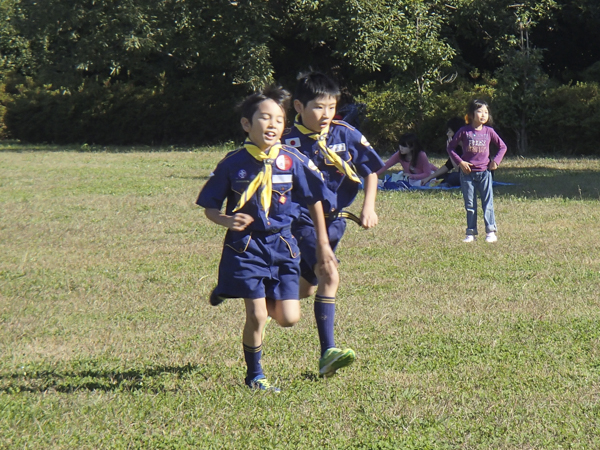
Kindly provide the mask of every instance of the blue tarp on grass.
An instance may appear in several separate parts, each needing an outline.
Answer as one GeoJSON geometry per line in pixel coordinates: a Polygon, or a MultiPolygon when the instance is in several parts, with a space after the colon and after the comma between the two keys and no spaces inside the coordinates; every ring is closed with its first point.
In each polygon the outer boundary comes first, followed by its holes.
{"type": "MultiPolygon", "coordinates": [[[[447,190],[460,189],[460,186],[450,186],[442,184],[435,186],[411,186],[408,182],[403,180],[391,181],[390,177],[386,176],[385,180],[380,180],[378,188],[381,190],[395,190],[399,191],[414,190],[447,190]]],[[[505,186],[514,185],[514,183],[509,183],[497,181],[493,181],[493,186],[505,186]]]]}

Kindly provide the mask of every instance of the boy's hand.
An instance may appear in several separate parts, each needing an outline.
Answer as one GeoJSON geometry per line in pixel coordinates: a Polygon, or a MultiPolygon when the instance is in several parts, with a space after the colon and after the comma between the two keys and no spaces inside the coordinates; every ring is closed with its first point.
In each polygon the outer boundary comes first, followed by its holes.
{"type": "Polygon", "coordinates": [[[247,214],[243,213],[237,213],[230,217],[230,224],[226,227],[234,231],[242,231],[250,224],[254,221],[253,217],[247,214]]]}
{"type": "Polygon", "coordinates": [[[378,187],[378,179],[377,174],[374,172],[365,177],[364,182],[365,199],[364,200],[360,218],[362,227],[366,229],[375,227],[378,223],[378,217],[375,211],[375,203],[378,187]]]}
{"type": "Polygon", "coordinates": [[[316,250],[317,258],[317,265],[316,263],[317,274],[321,277],[327,278],[331,278],[331,275],[337,271],[338,263],[337,259],[332,249],[328,242],[321,244],[317,244],[316,250]]]}
{"type": "Polygon", "coordinates": [[[465,161],[461,161],[459,164],[459,166],[463,173],[467,175],[471,173],[472,169],[471,171],[472,164],[465,161]]]}
{"type": "Polygon", "coordinates": [[[495,161],[491,160],[488,166],[488,169],[491,171],[496,170],[498,168],[498,164],[495,161]]]}
{"type": "Polygon", "coordinates": [[[367,210],[363,209],[361,213],[361,224],[363,228],[367,229],[375,227],[378,223],[378,217],[375,211],[371,209],[372,210],[367,210]]]}

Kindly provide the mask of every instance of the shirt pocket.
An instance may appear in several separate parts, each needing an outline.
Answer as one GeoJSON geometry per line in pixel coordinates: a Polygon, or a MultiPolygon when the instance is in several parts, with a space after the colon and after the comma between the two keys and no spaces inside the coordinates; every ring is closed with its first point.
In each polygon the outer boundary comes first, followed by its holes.
{"type": "Polygon", "coordinates": [[[279,211],[287,211],[287,203],[291,201],[291,192],[293,188],[293,174],[289,173],[290,174],[274,174],[272,178],[272,200],[275,205],[275,209],[279,211]]]}
{"type": "Polygon", "coordinates": [[[232,191],[234,191],[237,195],[237,197],[241,196],[246,190],[250,184],[250,180],[246,179],[236,179],[232,181],[231,186],[232,191]]]}
{"type": "Polygon", "coordinates": [[[232,235],[228,236],[225,242],[225,245],[233,250],[238,253],[244,253],[248,248],[252,239],[251,238],[251,233],[243,235],[238,235],[232,233],[232,235]]]}
{"type": "Polygon", "coordinates": [[[298,248],[297,242],[294,236],[290,234],[291,235],[287,236],[281,235],[280,237],[281,241],[285,244],[285,249],[286,247],[289,252],[291,257],[295,259],[299,257],[300,253],[299,246],[298,248]]]}

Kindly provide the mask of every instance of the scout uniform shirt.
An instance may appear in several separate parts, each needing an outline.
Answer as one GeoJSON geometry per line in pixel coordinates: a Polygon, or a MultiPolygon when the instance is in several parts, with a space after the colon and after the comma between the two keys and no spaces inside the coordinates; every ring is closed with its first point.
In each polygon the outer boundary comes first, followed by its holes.
{"type": "MultiPolygon", "coordinates": [[[[268,217],[261,204],[259,195],[254,194],[239,211],[253,217],[254,221],[248,225],[246,231],[269,232],[274,233],[291,226],[292,221],[300,215],[299,204],[309,205],[321,201],[327,201],[330,196],[325,188],[322,174],[307,158],[294,149],[284,145],[272,163],[272,198],[268,217]]],[[[214,208],[220,210],[227,199],[226,215],[234,215],[233,210],[250,183],[264,167],[264,163],[256,160],[243,147],[227,154],[219,163],[201,191],[196,203],[205,208],[214,208]]]]}
{"type": "MultiPolygon", "coordinates": [[[[332,163],[325,158],[320,150],[318,141],[305,135],[295,126],[285,130],[282,139],[282,143],[296,148],[316,165],[323,174],[326,186],[335,195],[335,202],[331,204],[329,210],[325,209],[325,213],[338,211],[350,205],[354,200],[358,192],[359,184],[351,180],[337,169],[332,163]]],[[[360,131],[342,121],[334,120],[331,124],[326,140],[327,147],[352,166],[356,173],[364,178],[382,167],[384,163],[360,131]]],[[[301,203],[304,210],[306,203],[301,203]]]]}

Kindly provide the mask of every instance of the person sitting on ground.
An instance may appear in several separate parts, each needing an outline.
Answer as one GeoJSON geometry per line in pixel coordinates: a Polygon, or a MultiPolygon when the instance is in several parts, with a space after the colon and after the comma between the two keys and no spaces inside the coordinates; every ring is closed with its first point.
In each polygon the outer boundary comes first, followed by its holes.
{"type": "MultiPolygon", "coordinates": [[[[422,179],[422,184],[425,185],[433,179],[439,179],[446,185],[453,187],[460,186],[460,174],[458,170],[452,171],[457,167],[449,157],[445,164],[431,174],[422,179]]],[[[456,132],[466,124],[463,118],[458,117],[454,117],[447,121],[447,140],[446,145],[450,142],[456,132]]],[[[460,156],[462,155],[462,148],[460,144],[456,148],[455,152],[460,156]]]]}
{"type": "Polygon", "coordinates": [[[394,165],[400,163],[403,169],[404,174],[408,177],[411,184],[419,184],[417,182],[427,177],[433,172],[437,170],[436,166],[430,163],[425,153],[419,140],[415,134],[411,133],[406,133],[400,137],[398,151],[391,156],[385,163],[383,167],[376,172],[378,176],[394,165]]]}

